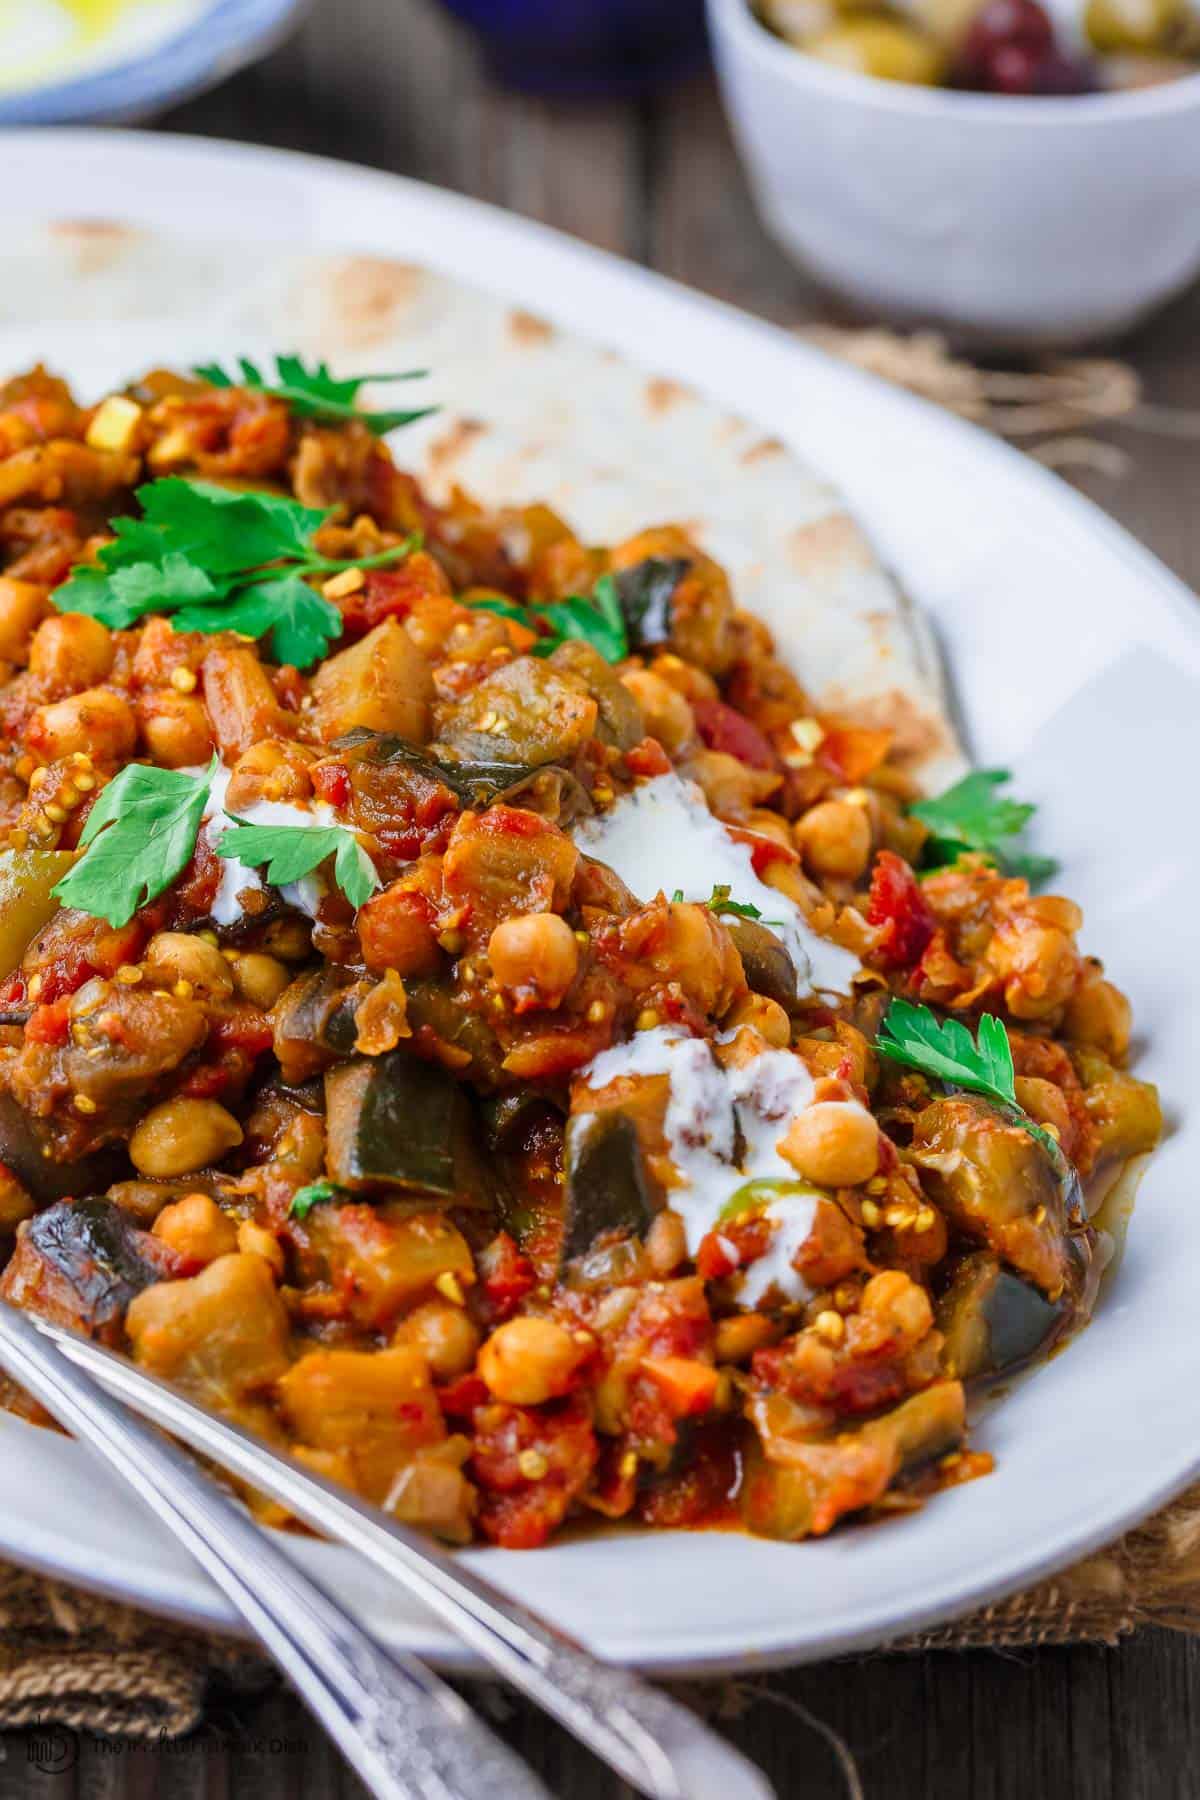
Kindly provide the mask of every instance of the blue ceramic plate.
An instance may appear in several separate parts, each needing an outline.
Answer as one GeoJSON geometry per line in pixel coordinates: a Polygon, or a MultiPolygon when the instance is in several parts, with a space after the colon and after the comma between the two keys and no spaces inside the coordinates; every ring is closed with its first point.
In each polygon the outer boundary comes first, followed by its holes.
{"type": "Polygon", "coordinates": [[[265,54],[287,33],[304,0],[0,0],[0,126],[34,125],[76,121],[127,122],[148,116],[223,80],[239,68],[265,54]]]}

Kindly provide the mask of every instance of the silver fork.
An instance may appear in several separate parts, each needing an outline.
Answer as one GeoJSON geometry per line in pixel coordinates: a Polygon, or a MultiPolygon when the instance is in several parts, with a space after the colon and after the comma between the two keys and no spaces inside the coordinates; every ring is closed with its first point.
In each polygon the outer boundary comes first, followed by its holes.
{"type": "Polygon", "coordinates": [[[40,1335],[129,1406],[273,1498],[318,1531],[353,1548],[413,1593],[499,1674],[546,1711],[651,1800],[774,1800],[774,1791],[758,1768],[680,1703],[634,1675],[597,1660],[575,1640],[504,1595],[419,1533],[276,1451],[246,1431],[196,1405],[125,1358],[40,1319],[0,1305],[0,1359],[20,1381],[25,1378],[7,1359],[40,1335]]]}
{"type": "Polygon", "coordinates": [[[378,1800],[478,1800],[481,1794],[512,1800],[551,1800],[544,1786],[517,1756],[490,1734],[462,1699],[414,1658],[386,1654],[323,1589],[303,1575],[262,1529],[171,1443],[139,1421],[36,1331],[26,1316],[0,1304],[0,1364],[55,1417],[118,1473],[171,1529],[232,1602],[378,1800]]]}

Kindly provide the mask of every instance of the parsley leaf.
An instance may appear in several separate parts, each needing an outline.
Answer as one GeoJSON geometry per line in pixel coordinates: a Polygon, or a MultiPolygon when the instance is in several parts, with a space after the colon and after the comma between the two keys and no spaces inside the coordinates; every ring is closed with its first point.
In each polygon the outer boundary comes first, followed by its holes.
{"type": "Polygon", "coordinates": [[[1016,1099],[1013,1056],[1006,1028],[999,1018],[988,1013],[981,1016],[975,1040],[962,1020],[951,1018],[940,1021],[929,1007],[893,998],[880,1025],[876,1047],[880,1054],[928,1076],[983,1095],[1020,1113],[1020,1123],[1049,1150],[1054,1159],[1062,1158],[1060,1148],[1050,1134],[1026,1116],[1016,1099]]]}
{"type": "Polygon", "coordinates": [[[296,882],[314,871],[329,855],[334,857],[334,876],[344,895],[357,910],[381,884],[373,862],[350,830],[340,826],[288,826],[254,825],[235,818],[233,826],[223,832],[215,849],[218,856],[251,866],[266,865],[267,882],[276,887],[296,882]]]}
{"type": "Polygon", "coordinates": [[[761,910],[751,904],[736,902],[730,898],[731,890],[728,885],[714,885],[711,896],[707,903],[710,910],[718,915],[725,914],[760,922],[762,918],[761,910]]]}
{"type": "Polygon", "coordinates": [[[912,804],[909,812],[933,833],[924,848],[923,863],[930,868],[954,863],[961,854],[969,852],[985,855],[1009,873],[1024,875],[1033,884],[1049,878],[1059,866],[1053,859],[1016,853],[1006,841],[1017,838],[1036,811],[1036,806],[1000,796],[997,790],[1012,779],[1009,771],[1002,769],[974,770],[938,797],[912,804]]]}
{"type": "Polygon", "coordinates": [[[84,853],[52,892],[63,903],[104,919],[116,929],[127,923],[140,906],[155,898],[180,874],[192,856],[203,811],[217,764],[216,758],[201,777],[141,764],[128,764],[102,792],[88,816],[79,842],[84,853]]]}
{"type": "Polygon", "coordinates": [[[294,1193],[289,1208],[289,1216],[302,1221],[316,1204],[336,1199],[349,1198],[345,1191],[327,1180],[323,1179],[303,1186],[294,1193]]]}
{"type": "Polygon", "coordinates": [[[342,617],[337,607],[296,574],[280,574],[244,587],[235,597],[221,603],[181,608],[174,616],[175,629],[211,632],[228,629],[253,637],[269,636],[274,660],[304,668],[323,657],[342,630],[342,617]]]}
{"type": "Polygon", "coordinates": [[[590,598],[575,595],[556,602],[525,606],[501,596],[489,595],[468,602],[474,607],[512,620],[539,634],[537,642],[530,647],[530,654],[547,658],[565,641],[581,641],[589,644],[611,663],[619,662],[629,655],[630,649],[624,614],[613,577],[606,574],[598,580],[590,598]]]}
{"type": "Polygon", "coordinates": [[[51,598],[58,611],[81,611],[114,629],[126,629],[148,613],[172,614],[177,629],[213,633],[228,629],[268,640],[274,659],[304,668],[322,658],[343,629],[341,611],[312,585],[310,579],[346,569],[385,566],[407,557],[419,544],[417,536],[372,557],[341,561],[318,556],[312,539],[330,514],[279,495],[222,488],[211,483],[172,477],[143,485],[137,492],[144,516],[113,520],[114,539],[100,548],[96,564],[79,567],[51,598]]]}
{"type": "Polygon", "coordinates": [[[340,422],[350,419],[359,419],[378,437],[429,415],[437,408],[429,407],[408,411],[362,410],[357,405],[359,392],[368,382],[387,383],[417,379],[428,374],[424,369],[393,373],[377,373],[335,379],[324,360],[307,367],[299,356],[275,355],[276,379],[269,381],[252,361],[239,357],[237,376],[228,374],[219,364],[197,365],[193,373],[214,386],[224,388],[236,386],[267,393],[286,401],[295,415],[330,422],[340,422]]]}

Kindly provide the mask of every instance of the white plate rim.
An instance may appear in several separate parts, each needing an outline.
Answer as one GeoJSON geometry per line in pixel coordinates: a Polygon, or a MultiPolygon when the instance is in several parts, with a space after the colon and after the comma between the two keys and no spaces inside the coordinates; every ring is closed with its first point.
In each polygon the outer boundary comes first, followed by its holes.
{"type": "MultiPolygon", "coordinates": [[[[821,355],[780,330],[536,224],[412,181],[308,156],[184,138],[65,130],[7,134],[7,146],[36,177],[37,204],[5,209],[29,217],[109,217],[181,234],[175,201],[186,190],[189,206],[182,236],[228,235],[228,195],[239,193],[242,219],[259,236],[324,248],[413,255],[475,280],[486,267],[491,287],[516,303],[625,348],[635,359],[708,388],[771,428],[789,395],[801,388],[836,395],[848,421],[842,437],[833,426],[816,461],[848,494],[855,510],[897,560],[909,585],[920,592],[922,571],[888,539],[895,522],[876,512],[870,493],[856,491],[851,423],[864,417],[901,423],[916,448],[950,455],[1015,494],[1081,549],[1098,551],[1137,585],[1141,622],[1158,644],[1200,670],[1196,603],[1181,581],[1081,495],[1001,441],[821,355]]],[[[1089,1508],[1082,1504],[1034,1549],[1003,1546],[968,1573],[933,1585],[918,1599],[844,1607],[835,1621],[801,1631],[785,1620],[751,1648],[714,1627],[697,1643],[658,1623],[597,1641],[604,1652],[654,1670],[698,1673],[792,1662],[864,1648],[1007,1595],[1107,1543],[1172,1497],[1200,1471],[1200,1431],[1158,1451],[1143,1476],[1089,1508]]],[[[209,1627],[228,1628],[232,1620],[222,1601],[201,1580],[160,1579],[124,1562],[99,1560],[88,1547],[61,1543],[28,1519],[0,1513],[0,1551],[45,1571],[209,1627]]],[[[376,1622],[389,1641],[450,1665],[470,1662],[436,1625],[408,1619],[389,1632],[386,1619],[376,1622]]],[[[298,1546],[302,1561],[337,1574],[346,1553],[312,1544],[298,1546]]],[[[503,1585],[514,1585],[511,1556],[471,1553],[503,1585]]],[[[941,1497],[947,1525],[960,1497],[984,1492],[978,1487],[941,1497]]]]}

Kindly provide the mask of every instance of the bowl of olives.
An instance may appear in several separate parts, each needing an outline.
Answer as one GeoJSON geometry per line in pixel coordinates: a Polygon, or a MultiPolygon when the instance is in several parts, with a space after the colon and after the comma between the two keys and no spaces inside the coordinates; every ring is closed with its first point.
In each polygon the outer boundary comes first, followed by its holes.
{"type": "Polygon", "coordinates": [[[1056,347],[1096,340],[1126,329],[1200,273],[1200,0],[1077,0],[981,0],[708,0],[710,28],[725,103],[764,221],[782,246],[860,315],[943,329],[958,341],[1000,348],[1056,347]]]}

